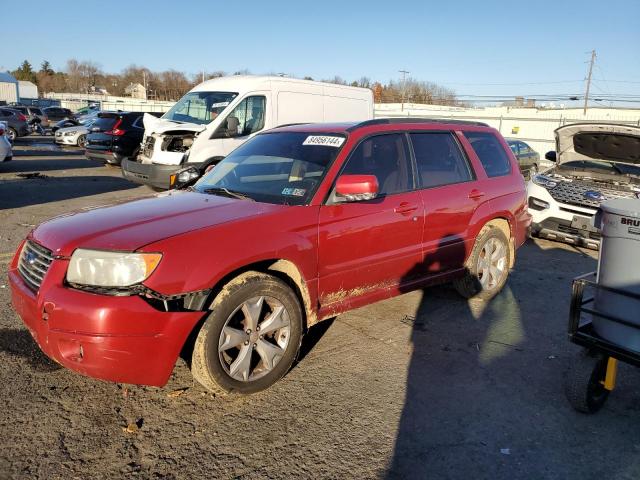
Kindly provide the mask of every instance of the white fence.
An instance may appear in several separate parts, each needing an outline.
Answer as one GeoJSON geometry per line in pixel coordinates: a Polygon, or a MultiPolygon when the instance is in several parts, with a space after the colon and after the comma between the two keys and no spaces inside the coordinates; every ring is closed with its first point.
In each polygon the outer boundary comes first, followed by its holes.
{"type": "Polygon", "coordinates": [[[585,116],[582,109],[543,109],[504,107],[468,108],[427,105],[405,104],[403,109],[400,104],[376,104],[374,113],[374,117],[425,117],[437,119],[451,119],[480,121],[486,123],[500,131],[507,138],[516,138],[526,142],[534,149],[543,154],[549,150],[553,150],[555,145],[554,130],[560,126],[571,123],[590,122],[608,122],[640,126],[640,110],[634,109],[590,108],[585,116]]]}

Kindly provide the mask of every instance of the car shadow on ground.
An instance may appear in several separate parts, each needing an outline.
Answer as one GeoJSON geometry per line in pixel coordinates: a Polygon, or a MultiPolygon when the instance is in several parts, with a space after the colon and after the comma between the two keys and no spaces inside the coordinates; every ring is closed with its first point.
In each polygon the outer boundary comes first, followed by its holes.
{"type": "Polygon", "coordinates": [[[33,178],[0,180],[0,210],[17,208],[47,203],[117,191],[129,190],[140,186],[121,178],[108,176],[88,176],[56,177],[38,176],[33,178]]]}
{"type": "Polygon", "coordinates": [[[34,370],[40,372],[51,372],[61,369],[62,367],[47,357],[40,349],[30,334],[26,329],[4,328],[0,328],[0,351],[4,352],[12,356],[26,358],[34,370]]]}
{"type": "MultiPolygon", "coordinates": [[[[397,431],[394,452],[386,473],[386,478],[549,478],[575,478],[586,473],[580,466],[593,464],[588,459],[589,449],[571,440],[576,433],[575,419],[581,415],[573,411],[564,397],[562,379],[568,360],[578,348],[568,342],[566,333],[573,277],[596,269],[596,260],[583,253],[579,255],[566,249],[543,250],[530,240],[527,247],[518,251],[516,265],[501,293],[488,302],[462,299],[452,287],[445,285],[425,289],[414,316],[407,323],[412,324],[411,341],[413,348],[407,374],[405,400],[397,431]],[[565,287],[553,291],[544,288],[551,275],[556,285],[561,281],[565,287]],[[567,306],[558,312],[557,305],[567,306]]],[[[607,427],[602,445],[610,445],[606,438],[620,444],[615,429],[607,427]]],[[[461,249],[457,256],[461,267],[466,254],[461,249]]],[[[427,258],[417,269],[427,269],[431,261],[427,258]]]]}
{"type": "Polygon", "coordinates": [[[0,163],[0,174],[31,172],[42,172],[62,170],[69,170],[93,168],[99,168],[103,166],[102,162],[87,159],[77,155],[73,158],[51,158],[52,154],[48,152],[47,159],[31,159],[27,160],[14,155],[13,160],[9,162],[0,163]]]}

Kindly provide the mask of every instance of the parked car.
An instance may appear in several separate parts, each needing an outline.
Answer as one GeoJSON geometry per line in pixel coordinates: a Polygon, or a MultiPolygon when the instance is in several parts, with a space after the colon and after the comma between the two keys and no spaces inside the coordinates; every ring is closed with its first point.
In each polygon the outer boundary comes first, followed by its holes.
{"type": "Polygon", "coordinates": [[[85,149],[85,156],[90,159],[101,160],[109,164],[118,165],[125,159],[135,158],[139,151],[144,132],[142,120],[143,112],[103,112],[98,114],[95,122],[91,125],[89,133],[86,138],[85,149]]]}
{"type": "Polygon", "coordinates": [[[55,143],[60,145],[77,146],[85,149],[86,138],[89,133],[91,126],[95,123],[96,119],[89,119],[86,123],[75,126],[73,126],[57,129],[55,133],[54,140],[55,143]]]}
{"type": "Polygon", "coordinates": [[[7,126],[7,130],[6,134],[10,142],[14,142],[17,137],[29,135],[31,131],[28,125],[28,120],[26,116],[19,111],[4,107],[0,107],[0,121],[6,122],[7,126]]]}
{"type": "Polygon", "coordinates": [[[596,249],[600,242],[600,232],[593,226],[592,219],[602,201],[617,198],[640,198],[640,127],[600,123],[577,123],[555,129],[556,151],[546,153],[547,160],[556,162],[556,166],[542,174],[534,175],[527,185],[529,210],[533,216],[532,233],[541,237],[596,249]]]}
{"type": "Polygon", "coordinates": [[[40,124],[43,128],[47,128],[49,125],[49,120],[40,107],[19,105],[11,106],[11,109],[16,110],[20,112],[27,117],[28,122],[36,118],[40,119],[40,124]]]}
{"type": "Polygon", "coordinates": [[[193,166],[202,171],[209,166],[218,162],[234,149],[259,132],[281,125],[292,123],[362,121],[373,118],[373,95],[370,89],[288,78],[263,76],[235,76],[208,80],[198,85],[185,95],[160,119],[147,116],[144,121],[145,131],[142,148],[139,157],[122,162],[123,175],[132,181],[160,189],[170,189],[170,176],[180,170],[193,166]]]}
{"type": "Polygon", "coordinates": [[[506,139],[508,144],[518,161],[521,172],[530,176],[536,174],[540,168],[540,158],[539,154],[523,141],[514,139],[506,139]]]}
{"type": "Polygon", "coordinates": [[[51,122],[58,122],[62,120],[69,119],[75,119],[75,116],[72,111],[66,108],[56,107],[47,107],[42,110],[51,122]]]}
{"type": "Polygon", "coordinates": [[[525,241],[529,224],[524,180],[506,143],[496,130],[479,123],[379,119],[360,123],[299,125],[269,130],[244,143],[206,174],[190,191],[177,191],[59,217],[37,226],[19,247],[8,269],[13,305],[44,352],[61,364],[86,375],[117,382],[162,386],[167,382],[180,352],[191,352],[192,373],[207,389],[251,393],[270,386],[288,371],[299,350],[303,333],[313,324],[349,310],[437,282],[453,281],[460,295],[488,300],[501,290],[515,261],[515,250],[525,241]]]}
{"type": "Polygon", "coordinates": [[[12,160],[12,148],[11,144],[8,139],[6,133],[8,130],[8,126],[6,122],[0,120],[0,162],[4,162],[12,160]]]}

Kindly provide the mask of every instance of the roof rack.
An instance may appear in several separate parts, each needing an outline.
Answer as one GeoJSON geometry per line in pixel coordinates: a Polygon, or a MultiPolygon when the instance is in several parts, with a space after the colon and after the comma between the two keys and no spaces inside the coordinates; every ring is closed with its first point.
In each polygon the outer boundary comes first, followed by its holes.
{"type": "Polygon", "coordinates": [[[462,120],[442,118],[411,117],[397,117],[395,118],[379,118],[358,123],[348,128],[347,131],[352,131],[358,128],[373,125],[391,124],[422,123],[456,124],[489,127],[489,125],[483,122],[462,120]]]}

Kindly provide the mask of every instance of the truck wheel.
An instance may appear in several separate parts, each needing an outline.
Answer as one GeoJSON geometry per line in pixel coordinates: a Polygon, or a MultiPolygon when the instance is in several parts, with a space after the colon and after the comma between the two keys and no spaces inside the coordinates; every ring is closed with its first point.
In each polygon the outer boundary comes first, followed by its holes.
{"type": "Polygon", "coordinates": [[[510,251],[508,239],[500,229],[493,227],[483,229],[477,239],[467,262],[467,267],[464,276],[453,281],[453,285],[460,295],[466,298],[477,298],[486,300],[490,299],[500,292],[507,280],[510,262],[510,251]]]}
{"type": "Polygon", "coordinates": [[[592,355],[586,350],[582,350],[575,357],[570,364],[565,376],[565,393],[572,407],[576,410],[585,413],[594,413],[601,409],[608,397],[609,392],[601,383],[605,378],[608,360],[608,357],[604,355],[592,355]]]}
{"type": "Polygon", "coordinates": [[[300,347],[302,332],[302,310],[296,294],[282,281],[270,275],[252,271],[241,274],[227,284],[216,297],[211,307],[211,312],[197,335],[192,356],[192,376],[207,389],[216,393],[231,392],[250,394],[268,388],[287,373],[295,359],[300,347]]]}

